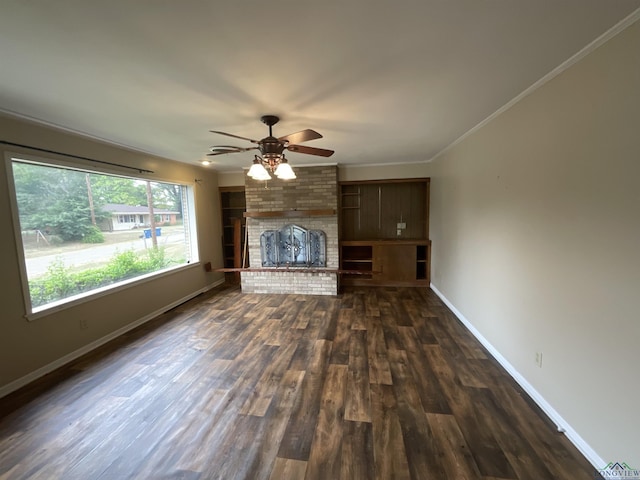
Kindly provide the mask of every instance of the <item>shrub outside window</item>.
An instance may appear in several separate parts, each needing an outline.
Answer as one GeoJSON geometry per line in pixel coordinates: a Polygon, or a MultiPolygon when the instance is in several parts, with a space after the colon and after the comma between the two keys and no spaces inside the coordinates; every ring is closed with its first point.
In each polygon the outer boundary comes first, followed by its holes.
{"type": "Polygon", "coordinates": [[[156,274],[198,261],[197,256],[193,191],[190,186],[108,174],[22,159],[13,158],[10,163],[19,232],[18,236],[22,251],[25,293],[28,315],[56,307],[156,274]]]}

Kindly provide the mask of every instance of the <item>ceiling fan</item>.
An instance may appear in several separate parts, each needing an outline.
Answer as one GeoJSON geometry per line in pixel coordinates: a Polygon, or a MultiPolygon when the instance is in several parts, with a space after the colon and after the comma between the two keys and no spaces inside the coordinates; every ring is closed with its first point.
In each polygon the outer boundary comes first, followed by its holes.
{"type": "Polygon", "coordinates": [[[212,146],[208,155],[211,156],[255,150],[259,150],[262,156],[255,155],[254,162],[247,175],[259,180],[267,180],[271,178],[267,170],[271,170],[281,179],[296,178],[284,155],[285,150],[293,152],[326,157],[331,156],[335,151],[299,145],[299,143],[321,138],[321,134],[311,129],[307,129],[277,138],[273,136],[272,127],[279,121],[279,117],[274,115],[263,115],[260,120],[269,127],[269,135],[261,140],[256,140],[220,131],[210,130],[214,133],[248,141],[257,145],[249,147],[241,147],[225,145],[212,146]]]}

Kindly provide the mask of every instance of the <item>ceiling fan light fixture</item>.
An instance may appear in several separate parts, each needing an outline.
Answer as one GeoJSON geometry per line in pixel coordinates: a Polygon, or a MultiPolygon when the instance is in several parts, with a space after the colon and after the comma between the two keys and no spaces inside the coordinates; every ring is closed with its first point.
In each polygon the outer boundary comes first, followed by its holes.
{"type": "Polygon", "coordinates": [[[283,156],[276,168],[274,173],[279,179],[286,180],[295,179],[296,176],[293,170],[289,164],[286,158],[283,156]]]}
{"type": "Polygon", "coordinates": [[[258,156],[255,156],[253,163],[247,174],[250,177],[256,180],[270,180],[271,178],[268,172],[262,164],[262,163],[258,156]]]}

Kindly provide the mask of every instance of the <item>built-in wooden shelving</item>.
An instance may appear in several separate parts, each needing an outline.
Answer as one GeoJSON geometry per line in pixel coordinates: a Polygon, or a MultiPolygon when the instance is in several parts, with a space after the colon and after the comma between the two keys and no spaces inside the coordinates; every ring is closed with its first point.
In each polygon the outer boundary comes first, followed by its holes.
{"type": "MultiPolygon", "coordinates": [[[[246,204],[244,188],[240,187],[220,187],[220,194],[221,215],[222,223],[222,237],[223,257],[224,267],[229,268],[237,268],[242,266],[242,259],[245,258],[245,265],[248,261],[247,257],[247,249],[245,248],[246,222],[243,216],[246,204]]],[[[226,276],[228,282],[233,283],[239,282],[239,274],[235,273],[226,276]]]]}
{"type": "Polygon", "coordinates": [[[343,283],[345,285],[429,285],[430,279],[430,254],[431,242],[427,240],[379,240],[361,241],[346,241],[340,242],[340,255],[343,283]]]}
{"type": "Polygon", "coordinates": [[[342,274],[343,285],[378,285],[383,286],[430,285],[430,263],[431,243],[429,239],[429,194],[430,178],[415,178],[411,179],[368,181],[349,181],[340,183],[339,223],[340,250],[340,269],[359,272],[342,274]]]}

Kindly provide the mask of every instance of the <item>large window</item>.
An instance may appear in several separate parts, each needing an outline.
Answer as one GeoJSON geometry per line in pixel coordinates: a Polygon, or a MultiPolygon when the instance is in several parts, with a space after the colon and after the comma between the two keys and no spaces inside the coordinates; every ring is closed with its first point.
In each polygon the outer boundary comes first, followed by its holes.
{"type": "Polygon", "coordinates": [[[192,187],[185,185],[152,181],[145,179],[112,175],[23,159],[13,158],[10,163],[19,232],[18,238],[22,251],[25,297],[29,315],[76,301],[151,276],[198,261],[192,187]]]}

